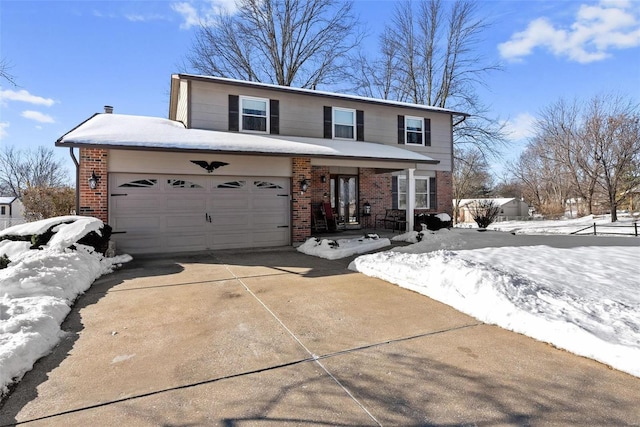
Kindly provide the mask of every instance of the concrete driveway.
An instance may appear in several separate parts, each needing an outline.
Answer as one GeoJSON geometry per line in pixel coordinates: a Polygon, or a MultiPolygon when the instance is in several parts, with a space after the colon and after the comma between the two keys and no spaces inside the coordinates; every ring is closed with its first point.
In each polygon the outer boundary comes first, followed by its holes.
{"type": "Polygon", "coordinates": [[[69,333],[52,354],[39,361],[0,408],[0,425],[59,426],[229,426],[323,425],[350,426],[377,425],[469,426],[588,425],[640,425],[640,379],[503,329],[482,323],[434,300],[346,269],[349,260],[329,261],[303,255],[289,249],[206,253],[165,258],[140,258],[98,281],[77,302],[62,328],[69,333]]]}

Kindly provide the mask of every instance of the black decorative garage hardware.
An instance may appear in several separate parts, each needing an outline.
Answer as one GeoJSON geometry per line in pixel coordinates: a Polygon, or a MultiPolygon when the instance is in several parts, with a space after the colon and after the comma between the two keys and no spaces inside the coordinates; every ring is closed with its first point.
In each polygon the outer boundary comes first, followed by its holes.
{"type": "Polygon", "coordinates": [[[210,162],[199,160],[191,160],[191,162],[205,169],[208,173],[212,173],[215,169],[228,165],[228,163],[218,161],[214,161],[210,162]]]}

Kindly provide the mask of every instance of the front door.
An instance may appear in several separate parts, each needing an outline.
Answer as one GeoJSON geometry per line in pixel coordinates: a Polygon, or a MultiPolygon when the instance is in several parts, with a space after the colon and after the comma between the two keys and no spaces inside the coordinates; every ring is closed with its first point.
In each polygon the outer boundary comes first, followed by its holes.
{"type": "Polygon", "coordinates": [[[358,199],[358,177],[353,175],[337,175],[331,177],[332,197],[332,207],[336,210],[338,224],[346,226],[355,225],[359,224],[358,199]]]}

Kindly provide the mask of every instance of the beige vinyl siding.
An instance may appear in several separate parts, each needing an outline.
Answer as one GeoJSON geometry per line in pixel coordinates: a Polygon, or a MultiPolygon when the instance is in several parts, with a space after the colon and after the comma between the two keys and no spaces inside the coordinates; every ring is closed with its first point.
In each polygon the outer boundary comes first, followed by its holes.
{"type": "Polygon", "coordinates": [[[431,146],[401,145],[402,148],[426,155],[441,162],[432,169],[450,171],[452,166],[451,118],[449,114],[426,111],[418,108],[406,108],[389,105],[383,105],[295,93],[288,93],[259,88],[245,87],[197,81],[191,81],[191,127],[195,128],[224,131],[228,131],[228,95],[251,96],[279,100],[279,121],[280,135],[323,138],[323,106],[330,106],[364,111],[364,127],[365,141],[397,146],[397,115],[423,117],[431,119],[431,146]]]}
{"type": "Polygon", "coordinates": [[[267,162],[263,156],[232,155],[201,153],[162,152],[152,151],[120,150],[111,149],[109,153],[109,172],[152,173],[165,173],[170,172],[176,174],[214,176],[244,175],[248,173],[254,176],[291,177],[291,159],[287,157],[269,157],[267,162]],[[229,164],[217,169],[209,175],[206,170],[191,162],[191,160],[220,161],[229,164]]]}
{"type": "Polygon", "coordinates": [[[189,81],[180,80],[177,108],[176,120],[181,122],[188,126],[189,121],[188,112],[188,93],[189,81]]]}

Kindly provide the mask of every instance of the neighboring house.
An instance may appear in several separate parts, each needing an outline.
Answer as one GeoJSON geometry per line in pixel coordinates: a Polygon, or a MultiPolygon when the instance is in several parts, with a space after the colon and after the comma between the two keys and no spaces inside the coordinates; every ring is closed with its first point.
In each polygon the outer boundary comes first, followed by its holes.
{"type": "Polygon", "coordinates": [[[24,212],[24,208],[22,202],[16,197],[0,197],[0,230],[10,227],[14,225],[25,223],[24,212]]]}
{"type": "Polygon", "coordinates": [[[458,216],[458,223],[473,223],[474,221],[470,208],[476,203],[484,201],[491,201],[496,205],[500,207],[500,212],[497,220],[517,220],[530,218],[530,206],[524,201],[517,198],[482,198],[478,199],[464,199],[460,200],[458,216]]]}
{"type": "MultiPolygon", "coordinates": [[[[114,114],[107,107],[104,114],[96,114],[60,138],[55,145],[63,147],[79,148],[79,214],[95,216],[112,225],[119,252],[159,252],[290,245],[305,241],[311,234],[312,216],[323,202],[332,203],[338,223],[348,228],[360,228],[364,203],[370,204],[372,216],[384,213],[387,208],[405,209],[409,212],[451,212],[452,131],[454,124],[465,119],[467,114],[428,106],[221,78],[179,74],[172,76],[168,119],[114,114]],[[98,179],[95,190],[88,185],[92,174],[98,179]]],[[[413,214],[407,216],[409,228],[413,226],[413,214]]]]}

